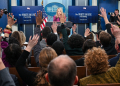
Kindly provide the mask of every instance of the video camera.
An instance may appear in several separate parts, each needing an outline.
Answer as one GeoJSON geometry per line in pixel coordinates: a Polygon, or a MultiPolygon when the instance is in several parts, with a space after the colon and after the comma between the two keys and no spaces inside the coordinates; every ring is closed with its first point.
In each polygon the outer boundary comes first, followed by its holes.
{"type": "Polygon", "coordinates": [[[116,13],[113,12],[108,12],[108,15],[112,15],[116,13]]]}
{"type": "MultiPolygon", "coordinates": [[[[7,9],[1,9],[0,10],[0,11],[3,10],[4,15],[5,14],[9,14],[8,13],[7,9]]],[[[12,16],[10,14],[9,16],[12,18],[12,16]]],[[[16,20],[14,17],[14,22],[16,20]]],[[[1,19],[1,15],[0,17],[1,19]]]]}
{"type": "Polygon", "coordinates": [[[92,33],[97,34],[99,35],[102,30],[100,30],[97,32],[91,31],[92,33]]]}

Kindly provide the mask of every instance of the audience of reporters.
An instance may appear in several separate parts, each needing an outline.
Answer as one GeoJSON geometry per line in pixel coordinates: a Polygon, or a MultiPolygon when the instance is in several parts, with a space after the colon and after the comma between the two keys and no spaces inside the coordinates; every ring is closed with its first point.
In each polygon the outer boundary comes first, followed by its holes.
{"type": "Polygon", "coordinates": [[[35,85],[39,86],[41,84],[50,84],[48,83],[47,83],[44,77],[45,77],[45,73],[47,72],[47,67],[49,63],[53,58],[57,57],[57,56],[56,52],[52,49],[53,48],[47,47],[41,50],[40,43],[40,37],[39,39],[40,33],[40,29],[39,29],[42,22],[42,12],[39,11],[39,13],[38,11],[36,16],[35,14],[36,18],[36,23],[37,27],[34,30],[34,34],[35,34],[31,40],[31,36],[29,39],[28,45],[26,49],[25,49],[17,62],[16,67],[17,70],[20,76],[24,82],[30,86],[37,86],[35,85]],[[28,58],[29,53],[34,46],[34,53],[35,59],[37,63],[37,66],[39,63],[40,67],[40,72],[38,73],[30,71],[25,67],[27,56],[28,58]]]}
{"type": "MultiPolygon", "coordinates": [[[[37,16],[35,13],[36,19],[36,27],[34,30],[34,36],[29,38],[29,40],[27,48],[22,52],[21,48],[22,48],[26,38],[23,32],[14,31],[11,36],[10,38],[9,35],[13,31],[11,30],[11,26],[17,22],[13,20],[14,17],[12,13],[12,19],[11,17],[7,15],[8,23],[8,24],[4,30],[5,35],[2,39],[1,46],[3,48],[2,57],[3,63],[0,58],[0,66],[3,66],[0,68],[0,72],[1,77],[3,77],[1,74],[5,74],[6,73],[8,75],[9,79],[5,78],[4,82],[6,85],[7,86],[8,84],[12,84],[12,86],[16,86],[15,85],[9,73],[4,66],[9,67],[16,67],[18,73],[22,79],[27,85],[32,86],[48,85],[55,86],[72,86],[78,82],[78,78],[76,75],[76,65],[79,66],[86,66],[88,71],[90,71],[91,75],[81,79],[80,80],[79,82],[80,86],[85,86],[88,84],[93,84],[114,83],[119,83],[120,73],[119,75],[120,67],[119,69],[120,60],[119,62],[120,42],[120,28],[115,25],[110,24],[110,23],[107,18],[106,10],[103,8],[100,9],[101,13],[100,16],[104,18],[106,26],[107,32],[103,31],[99,31],[99,33],[97,36],[97,40],[95,43],[94,38],[94,37],[92,33],[89,28],[86,29],[85,34],[85,38],[75,32],[76,30],[76,26],[74,25],[72,29],[74,34],[69,37],[67,36],[71,33],[69,29],[65,27],[64,23],[66,20],[66,18],[64,14],[60,16],[59,17],[61,24],[61,30],[63,37],[63,44],[60,40],[57,32],[57,28],[58,24],[54,21],[51,27],[53,32],[52,34],[50,27],[45,27],[42,32],[42,39],[40,42],[40,25],[41,25],[43,21],[42,17],[42,13],[41,11],[37,12],[37,16]],[[30,71],[25,67],[26,65],[26,60],[33,47],[34,53],[34,57],[37,64],[40,68],[40,69],[39,73],[30,71]],[[77,60],[74,62],[68,55],[84,55],[83,58],[77,60]],[[118,52],[118,55],[108,61],[108,55],[113,55],[117,54],[118,52]],[[64,48],[65,49],[67,55],[63,55],[62,56],[64,48]],[[114,67],[110,68],[109,69],[109,63],[114,67]],[[98,48],[96,47],[101,46],[98,48]],[[5,66],[3,64],[4,62],[5,66]],[[7,81],[8,83],[5,82],[7,81]]],[[[0,85],[2,86],[3,82],[0,82],[0,85]]]]}
{"type": "MultiPolygon", "coordinates": [[[[119,75],[120,67],[120,61],[119,59],[115,67],[113,67],[109,68],[108,55],[107,55],[105,50],[100,48],[95,48],[95,46],[92,50],[88,50],[88,52],[84,55],[85,59],[85,65],[90,72],[91,74],[90,76],[80,79],[80,86],[86,86],[88,84],[98,84],[113,83],[119,83],[120,73],[119,75]]],[[[120,34],[120,29],[118,28],[116,28],[112,27],[111,29],[111,33],[113,34],[116,39],[116,45],[117,47],[119,43],[120,45],[120,38],[119,40],[120,34]]],[[[107,18],[106,11],[104,8],[101,8],[100,11],[101,11],[101,15],[104,19],[106,24],[109,24],[109,22],[107,18]]]]}

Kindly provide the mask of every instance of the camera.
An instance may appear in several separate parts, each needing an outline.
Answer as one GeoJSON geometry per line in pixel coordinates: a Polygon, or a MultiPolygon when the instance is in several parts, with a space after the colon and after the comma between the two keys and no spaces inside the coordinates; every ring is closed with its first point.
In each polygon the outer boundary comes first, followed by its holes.
{"type": "Polygon", "coordinates": [[[8,13],[7,9],[0,9],[0,11],[3,10],[3,13],[6,14],[8,13]]]}
{"type": "Polygon", "coordinates": [[[114,13],[113,12],[109,12],[108,15],[113,15],[114,13]]]}
{"type": "Polygon", "coordinates": [[[102,30],[100,30],[97,32],[91,31],[92,33],[97,34],[99,35],[102,30]]]}
{"type": "MultiPolygon", "coordinates": [[[[7,9],[0,9],[0,11],[3,10],[3,13],[6,14],[8,13],[7,9]]],[[[12,16],[10,14],[9,16],[12,18],[12,16]]],[[[16,20],[14,17],[14,22],[16,20]]],[[[1,15],[0,17],[1,19],[1,15]]]]}

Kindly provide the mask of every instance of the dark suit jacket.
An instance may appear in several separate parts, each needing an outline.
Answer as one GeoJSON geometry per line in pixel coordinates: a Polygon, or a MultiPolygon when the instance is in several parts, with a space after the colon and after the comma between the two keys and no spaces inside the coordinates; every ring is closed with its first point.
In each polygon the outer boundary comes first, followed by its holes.
{"type": "Polygon", "coordinates": [[[113,55],[117,54],[117,52],[115,48],[115,38],[111,32],[111,28],[110,30],[111,26],[111,24],[106,24],[106,28],[108,33],[112,36],[111,43],[107,46],[103,46],[102,48],[106,51],[107,55],[113,55]]]}
{"type": "Polygon", "coordinates": [[[112,66],[110,67],[115,67],[116,64],[119,59],[119,55],[120,55],[119,53],[116,57],[109,59],[109,64],[112,66]]]}
{"type": "Polygon", "coordinates": [[[0,70],[0,86],[16,86],[10,74],[9,75],[9,70],[8,72],[7,68],[6,68],[2,70],[0,70]]]}
{"type": "Polygon", "coordinates": [[[75,62],[77,66],[84,66],[84,58],[85,60],[84,56],[83,58],[76,60],[75,62]]]}

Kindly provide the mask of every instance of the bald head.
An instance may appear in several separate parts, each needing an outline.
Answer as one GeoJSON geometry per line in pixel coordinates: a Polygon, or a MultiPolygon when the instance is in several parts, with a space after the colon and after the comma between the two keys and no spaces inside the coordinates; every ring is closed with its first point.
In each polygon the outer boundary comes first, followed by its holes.
{"type": "Polygon", "coordinates": [[[65,55],[62,55],[52,60],[49,65],[48,70],[48,75],[50,83],[52,86],[72,86],[74,83],[76,75],[76,70],[77,72],[76,68],[76,64],[75,63],[69,56],[65,55]]]}

